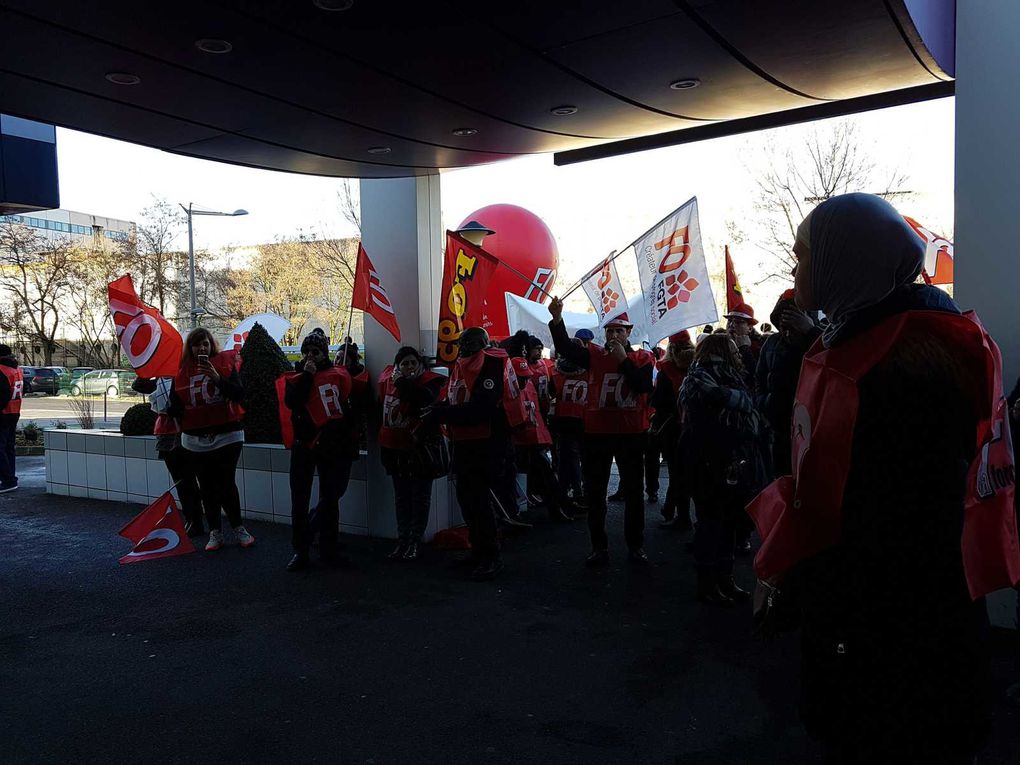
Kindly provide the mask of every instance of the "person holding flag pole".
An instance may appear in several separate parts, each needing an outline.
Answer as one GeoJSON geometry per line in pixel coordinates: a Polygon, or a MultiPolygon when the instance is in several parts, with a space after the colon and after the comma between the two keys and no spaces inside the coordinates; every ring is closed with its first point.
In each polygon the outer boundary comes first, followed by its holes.
{"type": "Polygon", "coordinates": [[[593,343],[586,348],[572,343],[562,319],[563,301],[555,296],[548,307],[552,318],[549,325],[557,354],[589,372],[588,398],[584,418],[583,455],[584,484],[589,505],[588,520],[592,551],[584,563],[591,568],[609,564],[608,539],[605,528],[608,486],[612,463],[615,457],[625,498],[625,536],[631,562],[646,565],[649,559],[643,549],[644,509],[642,498],[643,453],[649,425],[648,399],[653,390],[652,377],[655,357],[649,352],[631,347],[628,341],[633,326],[624,312],[605,325],[606,345],[601,347],[593,343]]]}

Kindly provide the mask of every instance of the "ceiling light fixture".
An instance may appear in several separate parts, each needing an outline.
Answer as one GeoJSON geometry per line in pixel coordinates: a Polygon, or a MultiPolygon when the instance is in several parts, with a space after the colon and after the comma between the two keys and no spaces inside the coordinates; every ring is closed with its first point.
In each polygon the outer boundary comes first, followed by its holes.
{"type": "Polygon", "coordinates": [[[371,154],[378,155],[388,154],[391,152],[391,148],[386,146],[378,146],[374,147],[367,148],[367,152],[371,154]]]}
{"type": "Polygon", "coordinates": [[[577,113],[578,107],[570,105],[563,105],[561,106],[555,107],[550,110],[551,114],[558,116],[568,116],[577,113]]]}
{"type": "Polygon", "coordinates": [[[210,38],[203,38],[195,42],[196,48],[205,53],[214,54],[223,54],[230,53],[233,48],[232,44],[226,40],[210,38]]]}
{"type": "Polygon", "coordinates": [[[335,12],[349,10],[354,4],[354,0],[312,0],[313,5],[319,9],[324,11],[335,12]]]}
{"type": "Polygon", "coordinates": [[[122,72],[110,72],[105,75],[105,79],[113,84],[129,86],[130,85],[136,85],[141,82],[141,78],[134,74],[122,72]]]}
{"type": "Polygon", "coordinates": [[[469,128],[460,128],[452,130],[453,136],[464,137],[471,136],[477,134],[477,129],[469,128]]]}
{"type": "Polygon", "coordinates": [[[671,82],[669,87],[674,90],[684,90],[696,88],[702,83],[698,78],[686,78],[671,82]]]}

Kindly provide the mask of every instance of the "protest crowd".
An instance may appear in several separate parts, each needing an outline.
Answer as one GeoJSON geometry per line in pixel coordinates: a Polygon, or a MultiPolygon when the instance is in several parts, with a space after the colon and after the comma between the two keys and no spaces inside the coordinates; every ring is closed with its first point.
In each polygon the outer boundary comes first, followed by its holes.
{"type": "MultiPolygon", "coordinates": [[[[971,763],[988,730],[988,619],[982,595],[1020,581],[1011,441],[1001,434],[1020,430],[1020,382],[1006,401],[998,349],[972,314],[963,313],[945,292],[920,280],[925,244],[887,201],[864,193],[833,197],[812,211],[797,229],[795,287],[783,293],[764,326],[743,301],[730,305],[725,327],[701,326],[673,331],[663,348],[631,345],[632,322],[625,311],[601,322],[601,337],[587,328],[568,333],[560,297],[548,302],[551,349],[525,330],[497,342],[481,326],[464,326],[445,351],[453,357],[435,367],[421,350],[403,345],[375,381],[370,379],[359,348],[348,337],[334,357],[325,333],[313,330],[300,345],[301,359],[276,382],[290,463],[293,550],[286,571],[309,569],[314,546],[325,563],[345,565],[337,538],[343,498],[367,428],[375,428],[383,466],[393,485],[399,538],[388,558],[406,564],[422,556],[434,481],[452,476],[470,547],[456,562],[475,581],[492,580],[504,569],[503,538],[531,528],[529,508],[541,508],[558,524],[586,519],[590,544],[577,563],[598,570],[624,549],[628,566],[649,566],[644,546],[646,502],[659,506],[659,534],[677,534],[693,567],[692,595],[711,609],[744,604],[759,635],[801,629],[803,657],[803,716],[809,731],[824,741],[830,762],[971,763]],[[754,593],[734,580],[734,557],[756,547],[754,593]],[[610,540],[605,520],[614,502],[622,502],[623,540],[610,540]],[[664,492],[659,485],[660,455],[668,476],[664,492]],[[608,496],[614,463],[620,490],[608,496]],[[318,474],[318,497],[312,506],[313,477],[318,474]]],[[[174,378],[139,378],[134,387],[153,399],[158,450],[176,484],[188,536],[208,536],[207,552],[223,546],[222,514],[242,548],[257,542],[244,523],[234,475],[244,439],[238,357],[200,327],[185,338],[174,378]]],[[[15,422],[20,403],[17,363],[0,346],[0,410],[15,422]]],[[[14,483],[12,458],[0,449],[0,479],[14,483]]]]}

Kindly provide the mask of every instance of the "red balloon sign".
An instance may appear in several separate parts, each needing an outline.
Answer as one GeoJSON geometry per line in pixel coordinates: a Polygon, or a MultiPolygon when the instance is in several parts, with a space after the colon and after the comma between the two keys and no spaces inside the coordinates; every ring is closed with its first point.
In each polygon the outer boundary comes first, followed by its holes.
{"type": "Polygon", "coordinates": [[[535,284],[551,294],[558,267],[558,249],[551,231],[537,215],[521,207],[508,204],[496,204],[477,210],[466,217],[461,226],[475,220],[496,232],[484,238],[481,246],[484,250],[528,277],[531,283],[507,268],[496,268],[490,282],[485,298],[486,306],[482,325],[495,340],[509,336],[504,293],[509,292],[537,302],[544,302],[546,296],[536,288],[535,284]]]}

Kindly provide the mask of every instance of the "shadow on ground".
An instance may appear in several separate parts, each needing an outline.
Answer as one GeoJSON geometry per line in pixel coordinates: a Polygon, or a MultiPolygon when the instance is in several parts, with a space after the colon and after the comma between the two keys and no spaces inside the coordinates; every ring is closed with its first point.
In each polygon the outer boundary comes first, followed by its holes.
{"type": "MultiPolygon", "coordinates": [[[[495,583],[473,584],[447,567],[448,555],[431,550],[419,565],[386,563],[389,541],[348,538],[352,569],[284,573],[289,554],[289,528],[253,522],[258,545],[118,567],[116,560],[127,548],[116,532],[138,506],[48,496],[29,488],[0,498],[0,763],[23,763],[518,763],[816,763],[819,750],[804,736],[796,715],[797,647],[793,636],[765,646],[750,639],[748,612],[705,609],[692,600],[693,573],[682,535],[656,529],[657,510],[648,506],[647,548],[655,565],[638,571],[623,562],[620,505],[611,507],[615,559],[610,569],[593,573],[580,567],[588,546],[584,522],[556,526],[538,520],[530,536],[507,540],[505,577],[495,583]]],[[[1001,702],[997,711],[996,736],[981,763],[1015,763],[1020,739],[1020,711],[1001,702]]],[[[1010,637],[997,637],[998,693],[1018,675],[1010,637]]],[[[746,587],[752,579],[745,561],[737,575],[746,587]]]]}

